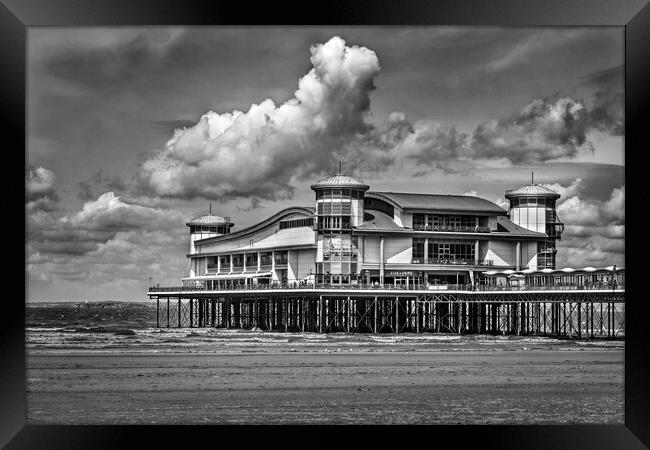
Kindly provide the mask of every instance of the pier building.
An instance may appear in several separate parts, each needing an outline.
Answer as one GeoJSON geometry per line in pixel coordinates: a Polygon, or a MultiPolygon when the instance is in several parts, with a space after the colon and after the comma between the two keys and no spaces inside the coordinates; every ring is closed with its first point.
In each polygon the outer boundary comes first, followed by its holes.
{"type": "Polygon", "coordinates": [[[559,194],[536,183],[505,191],[507,209],[479,196],[372,191],[368,184],[340,172],[310,185],[314,193],[314,204],[288,207],[251,226],[236,231],[230,218],[209,214],[188,221],[190,273],[182,279],[182,286],[150,286],[148,295],[157,302],[157,327],[192,327],[255,328],[278,331],[345,332],[429,332],[534,335],[562,337],[624,338],[625,269],[618,266],[556,269],[557,241],[561,239],[563,225],[555,209],[559,194]]]}
{"type": "Polygon", "coordinates": [[[190,272],[183,280],[183,284],[213,288],[278,284],[354,285],[361,284],[378,284],[396,287],[414,285],[478,284],[482,273],[492,269],[521,270],[555,269],[556,242],[561,238],[563,227],[554,206],[560,195],[540,185],[528,185],[505,192],[510,208],[505,209],[488,200],[473,196],[371,191],[370,186],[352,177],[340,173],[321,180],[311,186],[315,198],[314,205],[289,207],[253,225],[237,231],[229,231],[234,225],[230,220],[212,214],[196,218],[186,224],[190,229],[190,272]]]}

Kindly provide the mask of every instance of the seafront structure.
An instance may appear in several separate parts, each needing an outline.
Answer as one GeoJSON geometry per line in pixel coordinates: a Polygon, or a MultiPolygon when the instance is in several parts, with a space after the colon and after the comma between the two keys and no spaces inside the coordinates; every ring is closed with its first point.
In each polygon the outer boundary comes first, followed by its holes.
{"type": "Polygon", "coordinates": [[[178,287],[150,287],[149,296],[158,300],[158,324],[164,326],[194,326],[255,327],[272,330],[331,331],[425,331],[552,334],[620,336],[623,330],[622,309],[624,290],[624,268],[556,269],[557,243],[564,229],[555,209],[559,194],[536,183],[505,191],[508,209],[476,196],[371,191],[369,184],[340,173],[312,184],[316,202],[311,206],[292,206],[254,225],[234,232],[230,218],[210,214],[190,220],[189,273],[178,287]]]}
{"type": "Polygon", "coordinates": [[[393,287],[434,284],[477,284],[482,273],[492,268],[519,270],[555,269],[556,241],[561,238],[563,227],[556,213],[555,203],[559,195],[541,185],[531,185],[505,192],[510,205],[508,211],[485,199],[473,196],[382,192],[369,191],[369,185],[340,173],[311,185],[315,195],[315,205],[290,207],[254,225],[231,233],[232,221],[211,214],[193,219],[187,224],[190,228],[190,274],[183,279],[183,285],[219,289],[242,286],[299,284],[336,285],[379,284],[393,287]]]}

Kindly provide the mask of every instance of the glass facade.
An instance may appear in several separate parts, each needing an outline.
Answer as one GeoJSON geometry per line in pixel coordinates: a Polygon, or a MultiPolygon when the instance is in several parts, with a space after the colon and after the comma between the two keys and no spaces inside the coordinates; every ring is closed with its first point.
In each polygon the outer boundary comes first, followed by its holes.
{"type": "Polygon", "coordinates": [[[470,232],[490,232],[489,227],[487,225],[487,217],[471,215],[437,214],[413,213],[413,229],[417,231],[470,232]]]}
{"type": "Polygon", "coordinates": [[[429,240],[427,249],[428,257],[425,262],[425,240],[420,238],[414,238],[412,242],[412,263],[417,264],[475,264],[475,243],[465,240],[429,240]]]}
{"type": "Polygon", "coordinates": [[[316,227],[318,234],[319,245],[322,245],[322,261],[316,261],[316,282],[342,284],[356,282],[357,278],[359,253],[357,236],[352,236],[352,229],[359,217],[362,217],[364,192],[358,189],[334,188],[316,188],[316,212],[317,216],[316,227]]]}

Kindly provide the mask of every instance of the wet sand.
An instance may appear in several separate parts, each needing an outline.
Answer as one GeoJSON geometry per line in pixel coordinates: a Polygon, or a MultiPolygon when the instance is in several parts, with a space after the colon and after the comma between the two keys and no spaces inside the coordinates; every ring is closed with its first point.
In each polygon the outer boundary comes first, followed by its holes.
{"type": "Polygon", "coordinates": [[[402,424],[578,424],[583,423],[622,424],[624,420],[624,355],[622,349],[596,348],[509,350],[505,349],[450,351],[363,351],[343,349],[330,349],[294,352],[280,348],[273,352],[237,351],[225,353],[181,351],[165,354],[152,350],[137,353],[47,350],[27,352],[27,424],[208,424],[231,423],[272,424],[344,423],[363,424],[387,423],[402,424]]]}

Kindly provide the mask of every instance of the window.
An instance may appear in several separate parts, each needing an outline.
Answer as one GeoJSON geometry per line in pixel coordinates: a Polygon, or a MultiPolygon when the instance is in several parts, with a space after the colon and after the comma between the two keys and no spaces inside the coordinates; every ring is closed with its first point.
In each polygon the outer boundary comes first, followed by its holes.
{"type": "Polygon", "coordinates": [[[319,190],[317,191],[316,192],[316,199],[318,200],[323,198],[323,191],[319,190]]]}
{"type": "Polygon", "coordinates": [[[276,265],[287,264],[288,258],[288,252],[286,251],[277,251],[279,252],[275,252],[275,263],[276,265]]]}
{"type": "Polygon", "coordinates": [[[538,252],[537,257],[537,263],[538,269],[548,268],[555,269],[555,258],[556,254],[555,249],[555,244],[553,240],[549,241],[538,242],[537,248],[538,252]]]}
{"type": "Polygon", "coordinates": [[[424,228],[425,224],[425,214],[415,213],[413,215],[413,229],[416,230],[421,230],[424,228]]]}
{"type": "Polygon", "coordinates": [[[448,241],[429,241],[429,258],[433,264],[454,264],[458,263],[465,264],[473,264],[474,260],[475,250],[474,243],[466,241],[448,241]]]}
{"type": "MultiPolygon", "coordinates": [[[[297,219],[285,221],[280,222],[279,227],[280,230],[284,229],[302,227],[313,227],[313,218],[306,218],[304,219],[297,219]]],[[[319,208],[320,206],[323,204],[319,204],[319,208]]]]}
{"type": "Polygon", "coordinates": [[[412,263],[425,263],[424,258],[424,248],[425,240],[418,238],[414,238],[412,244],[412,263]]]}
{"type": "Polygon", "coordinates": [[[257,253],[248,253],[250,254],[246,254],[246,264],[247,268],[250,267],[257,266],[257,253]]]}
{"type": "Polygon", "coordinates": [[[260,265],[263,266],[271,266],[272,264],[272,252],[262,252],[264,253],[260,253],[260,265]]]}
{"type": "Polygon", "coordinates": [[[244,261],[244,256],[241,254],[237,254],[239,255],[233,255],[232,257],[233,265],[235,268],[239,268],[243,267],[244,261]]]}

